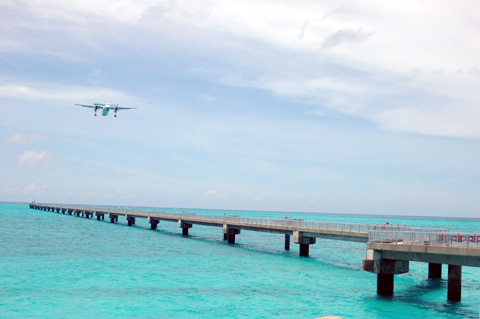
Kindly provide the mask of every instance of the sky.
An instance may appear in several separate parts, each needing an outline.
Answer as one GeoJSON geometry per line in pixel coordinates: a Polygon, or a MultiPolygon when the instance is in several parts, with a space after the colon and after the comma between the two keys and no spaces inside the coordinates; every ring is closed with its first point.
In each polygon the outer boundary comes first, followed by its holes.
{"type": "Polygon", "coordinates": [[[477,0],[447,1],[440,0],[364,1],[202,0],[198,1],[170,0],[72,0],[0,1],[0,201],[31,201],[56,203],[361,214],[480,217],[480,4],[477,0]],[[75,104],[114,103],[138,109],[120,111],[117,116],[94,116],[94,111],[75,104]]]}

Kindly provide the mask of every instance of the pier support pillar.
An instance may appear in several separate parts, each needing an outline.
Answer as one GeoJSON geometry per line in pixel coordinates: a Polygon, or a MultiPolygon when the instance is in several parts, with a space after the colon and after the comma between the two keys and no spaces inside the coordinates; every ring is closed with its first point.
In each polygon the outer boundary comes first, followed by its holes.
{"type": "Polygon", "coordinates": [[[303,232],[299,231],[294,231],[293,234],[293,242],[300,245],[300,248],[299,255],[303,257],[308,257],[309,255],[309,246],[310,244],[314,244],[316,242],[316,238],[315,237],[311,237],[305,236],[303,232]]]}
{"type": "Polygon", "coordinates": [[[118,222],[118,215],[113,214],[109,214],[110,221],[111,223],[118,222]]]}
{"type": "Polygon", "coordinates": [[[182,228],[182,235],[184,236],[188,236],[188,229],[191,228],[192,228],[192,224],[184,221],[183,220],[179,220],[179,227],[182,228]]]}
{"type": "Polygon", "coordinates": [[[448,265],[448,288],[447,299],[450,301],[460,301],[461,299],[461,276],[462,266],[458,265],[448,265]]]}
{"type": "Polygon", "coordinates": [[[285,234],[285,250],[289,250],[290,248],[290,236],[289,234],[285,234]]]}
{"type": "Polygon", "coordinates": [[[96,216],[98,221],[99,220],[101,219],[101,216],[97,214],[96,216]]]}
{"type": "Polygon", "coordinates": [[[377,294],[381,296],[388,296],[393,295],[394,289],[394,274],[377,274],[377,294]]]}
{"type": "Polygon", "coordinates": [[[306,257],[310,256],[309,255],[309,244],[300,244],[299,256],[306,257]]]}
{"type": "Polygon", "coordinates": [[[150,223],[150,226],[151,230],[156,230],[157,228],[157,226],[160,221],[160,220],[149,217],[148,218],[148,223],[150,223]]]}
{"type": "Polygon", "coordinates": [[[433,279],[441,279],[442,269],[442,264],[434,263],[428,263],[428,278],[433,279]]]}
{"type": "Polygon", "coordinates": [[[158,219],[154,219],[150,217],[148,217],[148,223],[150,223],[150,226],[151,230],[156,230],[157,228],[157,224],[158,226],[159,221],[158,219]]]}
{"type": "Polygon", "coordinates": [[[394,289],[394,275],[409,272],[409,260],[403,260],[383,259],[381,251],[371,249],[367,249],[367,256],[362,261],[362,269],[369,272],[377,274],[377,294],[382,296],[386,296],[393,295],[394,289]]]}
{"type": "Polygon", "coordinates": [[[223,236],[224,234],[223,240],[227,240],[228,238],[228,234],[224,233],[223,236]]]}
{"type": "Polygon", "coordinates": [[[227,234],[227,240],[229,244],[235,244],[235,234],[233,233],[231,234],[227,234]]]}
{"type": "Polygon", "coordinates": [[[128,226],[132,226],[135,225],[135,217],[130,216],[126,215],[125,218],[127,220],[128,226]]]}
{"type": "Polygon", "coordinates": [[[224,239],[226,234],[226,236],[227,242],[230,244],[235,244],[235,235],[241,234],[240,233],[240,229],[236,228],[234,228],[231,226],[227,224],[223,224],[224,239]]]}

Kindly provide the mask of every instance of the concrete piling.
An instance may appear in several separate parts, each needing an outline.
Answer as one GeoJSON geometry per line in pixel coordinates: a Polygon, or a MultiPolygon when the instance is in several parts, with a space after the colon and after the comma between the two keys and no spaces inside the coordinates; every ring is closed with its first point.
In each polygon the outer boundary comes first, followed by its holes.
{"type": "Polygon", "coordinates": [[[441,279],[442,269],[442,264],[434,263],[428,263],[428,278],[433,279],[441,279]]]}
{"type": "Polygon", "coordinates": [[[157,228],[157,224],[158,226],[159,221],[158,219],[154,219],[150,217],[147,218],[148,223],[150,223],[150,226],[151,230],[156,230],[157,228]]]}
{"type": "Polygon", "coordinates": [[[182,228],[182,235],[184,236],[188,236],[188,230],[190,227],[191,229],[193,225],[182,220],[179,220],[178,223],[179,223],[179,227],[182,228]]]}
{"type": "Polygon", "coordinates": [[[235,236],[239,234],[240,234],[240,229],[234,228],[231,225],[225,224],[223,226],[224,235],[224,239],[226,234],[226,236],[227,242],[230,244],[235,244],[235,236]]]}
{"type": "Polygon", "coordinates": [[[377,274],[377,294],[381,296],[389,296],[394,294],[394,274],[400,274],[409,272],[409,260],[398,260],[385,258],[380,251],[372,249],[367,249],[367,256],[362,261],[362,268],[363,270],[377,274]]]}
{"type": "Polygon", "coordinates": [[[458,265],[448,265],[448,278],[447,299],[450,301],[460,301],[461,299],[461,276],[462,266],[458,265]]]}
{"type": "Polygon", "coordinates": [[[394,274],[379,274],[381,273],[377,274],[377,294],[381,296],[389,296],[393,295],[394,289],[394,274]]]}
{"type": "Polygon", "coordinates": [[[285,250],[289,250],[290,248],[290,236],[289,234],[285,234],[285,250]]]}
{"type": "Polygon", "coordinates": [[[299,256],[304,257],[308,257],[309,255],[309,244],[299,244],[300,246],[299,252],[299,256]]]}
{"type": "Polygon", "coordinates": [[[125,219],[127,220],[128,226],[131,226],[135,225],[135,217],[129,216],[130,215],[125,215],[125,219]]]}
{"type": "Polygon", "coordinates": [[[300,245],[299,254],[299,256],[306,257],[310,256],[309,255],[309,246],[310,244],[314,244],[316,242],[316,238],[315,237],[311,237],[305,236],[303,232],[299,231],[293,231],[293,242],[300,245]]]}

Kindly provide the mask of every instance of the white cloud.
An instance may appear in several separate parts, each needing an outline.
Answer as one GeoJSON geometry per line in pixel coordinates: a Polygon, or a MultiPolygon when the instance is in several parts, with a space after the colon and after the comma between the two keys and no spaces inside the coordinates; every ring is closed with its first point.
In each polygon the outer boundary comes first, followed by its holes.
{"type": "Polygon", "coordinates": [[[204,193],[203,197],[207,200],[216,199],[214,200],[223,199],[226,197],[225,194],[220,193],[215,189],[209,189],[204,193]]]}
{"type": "Polygon", "coordinates": [[[50,152],[44,151],[39,152],[33,151],[25,151],[23,154],[18,157],[17,162],[18,164],[34,168],[32,167],[44,168],[48,166],[48,160],[51,156],[50,152]]]}
{"type": "Polygon", "coordinates": [[[115,100],[119,100],[125,97],[124,93],[116,90],[107,88],[60,85],[56,83],[43,84],[33,83],[23,84],[25,83],[20,83],[16,84],[0,84],[0,97],[12,98],[26,100],[47,100],[70,101],[82,101],[87,97],[91,100],[104,100],[105,98],[115,100]]]}
{"type": "Polygon", "coordinates": [[[480,117],[480,110],[463,110],[459,108],[450,107],[452,108],[425,109],[427,108],[405,108],[394,110],[388,110],[376,114],[377,122],[389,129],[394,131],[449,136],[467,137],[480,138],[480,129],[478,124],[480,117]]]}
{"type": "Polygon", "coordinates": [[[9,194],[20,195],[39,195],[45,192],[47,188],[45,185],[40,185],[35,182],[34,182],[24,186],[19,186],[5,189],[5,192],[9,194]]]}
{"type": "Polygon", "coordinates": [[[211,190],[206,191],[204,195],[205,196],[213,196],[217,194],[217,191],[215,190],[209,189],[211,190]]]}
{"type": "Polygon", "coordinates": [[[344,43],[348,43],[361,42],[367,40],[367,38],[373,35],[373,33],[364,33],[360,27],[358,30],[348,29],[343,29],[336,32],[330,35],[325,39],[321,48],[328,49],[335,47],[344,43]]]}
{"type": "Polygon", "coordinates": [[[28,135],[24,135],[20,133],[18,133],[10,136],[4,143],[4,144],[9,145],[17,145],[28,144],[36,142],[42,140],[46,137],[44,134],[39,133],[35,133],[29,136],[28,135]]]}

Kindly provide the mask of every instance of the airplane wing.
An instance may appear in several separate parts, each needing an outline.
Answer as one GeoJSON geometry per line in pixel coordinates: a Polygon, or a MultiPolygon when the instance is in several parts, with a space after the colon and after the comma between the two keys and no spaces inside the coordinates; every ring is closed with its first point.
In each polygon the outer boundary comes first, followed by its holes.
{"type": "MultiPolygon", "coordinates": [[[[91,108],[95,108],[95,106],[91,105],[84,105],[80,104],[76,104],[74,105],[85,107],[91,108]]],[[[102,108],[99,106],[97,106],[97,108],[102,108]]]]}
{"type": "Polygon", "coordinates": [[[137,109],[137,108],[123,107],[118,107],[119,110],[132,109],[137,109]]]}

